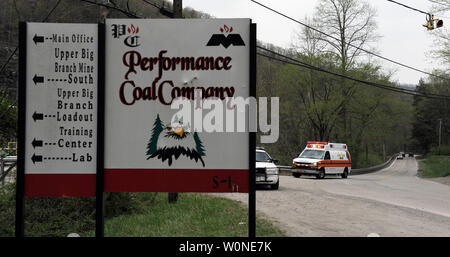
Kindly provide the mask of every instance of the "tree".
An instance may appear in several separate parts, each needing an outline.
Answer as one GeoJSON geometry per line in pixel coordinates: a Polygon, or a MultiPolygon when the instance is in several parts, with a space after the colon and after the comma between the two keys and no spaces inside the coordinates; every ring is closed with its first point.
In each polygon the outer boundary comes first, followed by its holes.
{"type": "MultiPolygon", "coordinates": [[[[431,32],[435,40],[433,40],[433,45],[436,49],[431,50],[430,53],[433,60],[436,58],[440,60],[446,67],[447,74],[450,69],[449,63],[450,65],[450,33],[446,27],[446,26],[436,29],[431,32]]],[[[450,11],[450,0],[428,0],[434,4],[432,10],[435,14],[435,18],[439,18],[439,13],[442,13],[450,11]]]]}
{"type": "MultiPolygon", "coordinates": [[[[344,75],[349,75],[358,65],[358,60],[364,53],[361,49],[377,38],[374,32],[376,28],[375,17],[375,11],[366,1],[346,0],[320,0],[313,17],[309,22],[310,27],[318,29],[304,28],[300,37],[302,41],[300,48],[306,56],[310,63],[319,66],[326,60],[326,67],[344,75]]],[[[314,113],[319,124],[314,125],[319,131],[320,137],[327,138],[333,129],[339,125],[335,122],[342,124],[343,132],[339,134],[342,141],[348,141],[350,137],[350,132],[348,128],[350,122],[347,107],[352,100],[356,90],[356,83],[342,78],[336,78],[325,80],[316,79],[315,84],[312,80],[316,77],[316,72],[310,72],[310,78],[308,82],[310,90],[306,91],[302,97],[302,102],[314,113]],[[318,106],[319,110],[310,106],[318,106]],[[323,90],[318,90],[321,86],[323,90]]],[[[312,116],[308,115],[310,121],[312,116]]]]}
{"type": "Polygon", "coordinates": [[[197,132],[194,132],[194,135],[193,135],[196,146],[196,150],[199,154],[201,156],[205,156],[205,150],[202,142],[199,137],[197,132]]]}
{"type": "Polygon", "coordinates": [[[377,39],[376,33],[375,33],[377,26],[374,19],[377,12],[372,8],[368,2],[355,0],[320,0],[319,4],[316,8],[313,20],[313,26],[330,36],[317,33],[310,33],[315,39],[326,43],[326,47],[323,51],[331,54],[336,57],[342,72],[346,71],[355,65],[357,58],[363,54],[360,48],[367,47],[369,43],[377,39]]]}
{"type": "MultiPolygon", "coordinates": [[[[442,137],[441,141],[444,146],[450,144],[450,139],[449,135],[450,127],[450,104],[449,100],[443,99],[437,99],[418,97],[414,97],[415,118],[413,124],[413,138],[414,138],[418,148],[426,153],[430,152],[431,148],[438,145],[439,131],[438,132],[439,119],[442,119],[442,125],[441,132],[442,137]]],[[[421,80],[416,90],[423,93],[428,93],[448,95],[450,94],[449,83],[440,79],[436,78],[430,76],[429,81],[421,80]]]]}
{"type": "Polygon", "coordinates": [[[151,137],[147,146],[147,153],[145,153],[149,156],[153,156],[152,155],[157,152],[157,145],[159,136],[163,130],[164,129],[161,121],[158,114],[156,118],[153,126],[152,133],[151,137]]]}
{"type": "Polygon", "coordinates": [[[17,134],[17,121],[18,115],[17,106],[13,105],[6,93],[2,93],[0,96],[0,120],[2,121],[0,127],[0,145],[6,144],[9,140],[13,141],[17,134]]]}

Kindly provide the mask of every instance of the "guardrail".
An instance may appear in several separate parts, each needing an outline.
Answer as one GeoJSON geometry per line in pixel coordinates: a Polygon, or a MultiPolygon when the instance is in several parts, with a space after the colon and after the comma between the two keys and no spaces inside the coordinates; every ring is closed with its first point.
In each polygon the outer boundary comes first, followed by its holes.
{"type": "Polygon", "coordinates": [[[395,160],[398,155],[399,154],[393,154],[390,158],[389,160],[382,164],[366,168],[358,169],[352,169],[350,175],[357,175],[366,174],[381,170],[388,166],[395,160]]]}
{"type": "Polygon", "coordinates": [[[12,169],[16,166],[17,162],[17,156],[9,156],[2,158],[0,156],[0,185],[4,185],[5,183],[5,179],[6,177],[12,169]],[[5,172],[5,166],[9,166],[7,170],[5,172]]]}
{"type": "MultiPolygon", "coordinates": [[[[378,171],[388,166],[395,160],[398,155],[399,154],[393,154],[389,159],[389,160],[384,163],[374,166],[366,168],[356,169],[352,169],[349,175],[358,175],[365,174],[373,172],[378,171]]],[[[276,165],[279,169],[280,170],[290,171],[291,170],[291,166],[280,166],[276,165]]]]}

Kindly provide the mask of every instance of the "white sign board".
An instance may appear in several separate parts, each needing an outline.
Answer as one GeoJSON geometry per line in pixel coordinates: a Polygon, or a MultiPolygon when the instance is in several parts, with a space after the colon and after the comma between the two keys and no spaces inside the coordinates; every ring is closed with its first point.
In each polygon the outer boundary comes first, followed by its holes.
{"type": "MultiPolygon", "coordinates": [[[[170,106],[174,98],[184,96],[191,100],[195,90],[200,91],[202,100],[215,97],[223,101],[228,97],[248,97],[250,90],[249,74],[250,70],[250,19],[244,19],[132,19],[106,19],[105,90],[105,191],[116,191],[245,191],[248,186],[249,152],[249,133],[201,132],[186,129],[183,124],[175,128],[171,126],[172,118],[177,111],[170,106]]],[[[209,113],[205,109],[198,119],[205,119],[209,113]]]]}
{"type": "Polygon", "coordinates": [[[95,192],[97,120],[97,92],[98,26],[94,24],[27,23],[26,62],[26,81],[25,160],[25,173],[26,177],[25,190],[25,195],[71,195],[86,194],[91,195],[95,192]],[[88,189],[89,192],[77,192],[88,189]]]}

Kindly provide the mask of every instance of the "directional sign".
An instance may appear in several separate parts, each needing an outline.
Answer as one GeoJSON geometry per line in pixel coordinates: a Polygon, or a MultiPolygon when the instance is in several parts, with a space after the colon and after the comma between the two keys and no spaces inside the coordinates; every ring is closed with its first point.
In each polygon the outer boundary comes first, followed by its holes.
{"type": "Polygon", "coordinates": [[[33,82],[37,85],[37,83],[43,83],[44,81],[44,77],[35,75],[33,78],[33,82]]]}
{"type": "Polygon", "coordinates": [[[34,165],[36,162],[42,162],[42,156],[40,155],[36,155],[34,153],[31,159],[34,165]]]}
{"type": "Polygon", "coordinates": [[[35,111],[32,116],[33,120],[36,122],[38,120],[43,120],[44,115],[42,114],[44,113],[38,113],[35,111]]]}
{"type": "Polygon", "coordinates": [[[43,141],[42,140],[38,140],[34,139],[32,142],[32,144],[33,148],[40,147],[44,146],[43,145],[43,141]]]}
{"type": "Polygon", "coordinates": [[[25,196],[80,196],[95,195],[95,186],[97,138],[97,93],[98,25],[94,24],[27,23],[26,65],[25,160],[25,196]]]}
{"type": "Polygon", "coordinates": [[[42,36],[37,36],[35,33],[35,36],[33,38],[34,43],[37,44],[38,42],[40,43],[44,42],[44,37],[42,36]]]}

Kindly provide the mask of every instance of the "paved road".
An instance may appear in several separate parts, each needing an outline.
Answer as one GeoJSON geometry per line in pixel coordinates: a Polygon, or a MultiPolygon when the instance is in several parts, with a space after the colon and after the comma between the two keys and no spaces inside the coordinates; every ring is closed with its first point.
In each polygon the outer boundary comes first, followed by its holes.
{"type": "MultiPolygon", "coordinates": [[[[371,233],[376,233],[381,236],[450,236],[450,186],[427,180],[417,177],[417,163],[415,159],[407,157],[403,160],[397,160],[389,167],[381,171],[365,175],[351,176],[347,179],[343,179],[336,177],[328,177],[322,180],[318,180],[313,177],[296,178],[285,176],[280,176],[280,189],[276,191],[261,189],[257,191],[257,211],[265,215],[280,226],[290,236],[366,236],[371,233]]],[[[248,198],[247,194],[219,194],[246,203],[248,198]]]]}

